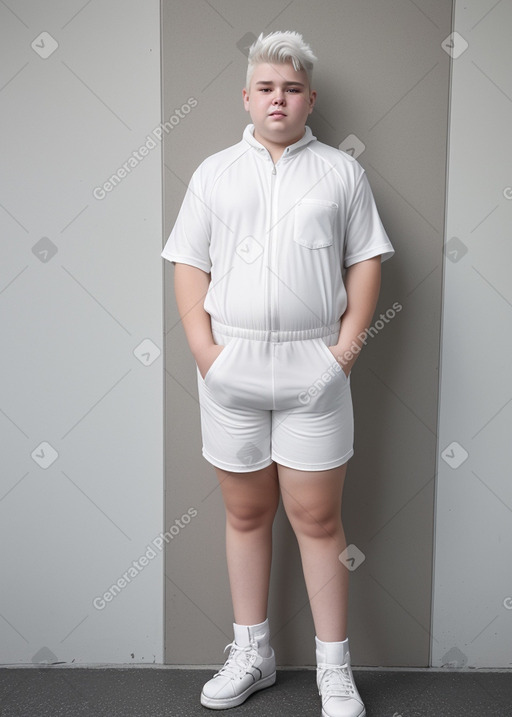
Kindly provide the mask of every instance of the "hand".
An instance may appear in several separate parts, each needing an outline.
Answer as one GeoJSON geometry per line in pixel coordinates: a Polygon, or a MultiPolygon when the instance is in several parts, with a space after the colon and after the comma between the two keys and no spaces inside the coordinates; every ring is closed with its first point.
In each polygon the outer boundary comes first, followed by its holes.
{"type": "Polygon", "coordinates": [[[339,353],[339,349],[337,345],[333,346],[329,346],[328,349],[333,355],[335,359],[340,365],[347,378],[349,376],[353,363],[353,361],[349,363],[345,362],[342,362],[341,357],[339,353]]]}
{"type": "Polygon", "coordinates": [[[223,345],[211,344],[195,356],[196,363],[203,379],[204,379],[207,373],[214,362],[221,352],[225,347],[223,345]]]}

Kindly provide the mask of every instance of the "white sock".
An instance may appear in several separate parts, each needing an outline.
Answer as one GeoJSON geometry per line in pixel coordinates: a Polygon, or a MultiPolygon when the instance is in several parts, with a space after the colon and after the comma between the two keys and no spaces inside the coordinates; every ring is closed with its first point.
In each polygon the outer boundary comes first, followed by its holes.
{"type": "Polygon", "coordinates": [[[335,665],[344,664],[346,655],[349,649],[348,638],[342,641],[332,642],[325,642],[320,640],[315,635],[316,647],[317,661],[335,665]]]}
{"type": "Polygon", "coordinates": [[[269,630],[268,617],[266,620],[255,625],[241,625],[233,622],[235,640],[236,644],[242,647],[249,646],[251,639],[256,639],[258,643],[258,652],[263,657],[268,657],[271,655],[271,651],[269,643],[269,630]]]}

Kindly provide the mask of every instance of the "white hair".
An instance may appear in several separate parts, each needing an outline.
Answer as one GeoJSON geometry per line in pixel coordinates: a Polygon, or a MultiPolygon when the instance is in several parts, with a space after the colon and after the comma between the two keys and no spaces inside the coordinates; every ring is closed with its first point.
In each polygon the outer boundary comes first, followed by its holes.
{"type": "Polygon", "coordinates": [[[296,72],[305,69],[310,86],[314,60],[317,60],[310,47],[303,39],[302,35],[297,32],[289,31],[276,31],[264,36],[262,32],[255,42],[250,46],[248,57],[248,65],[246,81],[246,87],[248,91],[255,64],[264,63],[277,63],[282,64],[291,61],[296,72]]]}

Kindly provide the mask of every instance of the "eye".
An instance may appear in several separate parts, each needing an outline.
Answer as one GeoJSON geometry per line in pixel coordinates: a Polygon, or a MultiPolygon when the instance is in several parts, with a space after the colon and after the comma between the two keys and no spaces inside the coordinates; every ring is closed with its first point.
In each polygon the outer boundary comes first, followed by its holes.
{"type": "Polygon", "coordinates": [[[289,88],[288,91],[292,93],[299,93],[300,91],[299,89],[295,88],[289,88]]]}

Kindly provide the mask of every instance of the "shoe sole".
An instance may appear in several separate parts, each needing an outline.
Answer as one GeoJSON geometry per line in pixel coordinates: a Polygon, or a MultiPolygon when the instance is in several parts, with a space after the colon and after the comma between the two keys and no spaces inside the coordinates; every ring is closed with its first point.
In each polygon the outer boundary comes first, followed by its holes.
{"type": "Polygon", "coordinates": [[[276,680],[276,671],[270,675],[250,685],[244,692],[237,696],[231,698],[223,699],[208,698],[202,692],[200,701],[203,706],[212,709],[226,709],[238,706],[244,702],[249,696],[255,692],[273,685],[276,680]]]}
{"type": "MultiPolygon", "coordinates": [[[[356,717],[366,717],[366,711],[364,708],[363,711],[356,717]]],[[[322,709],[322,717],[330,717],[326,712],[322,709]]]]}

